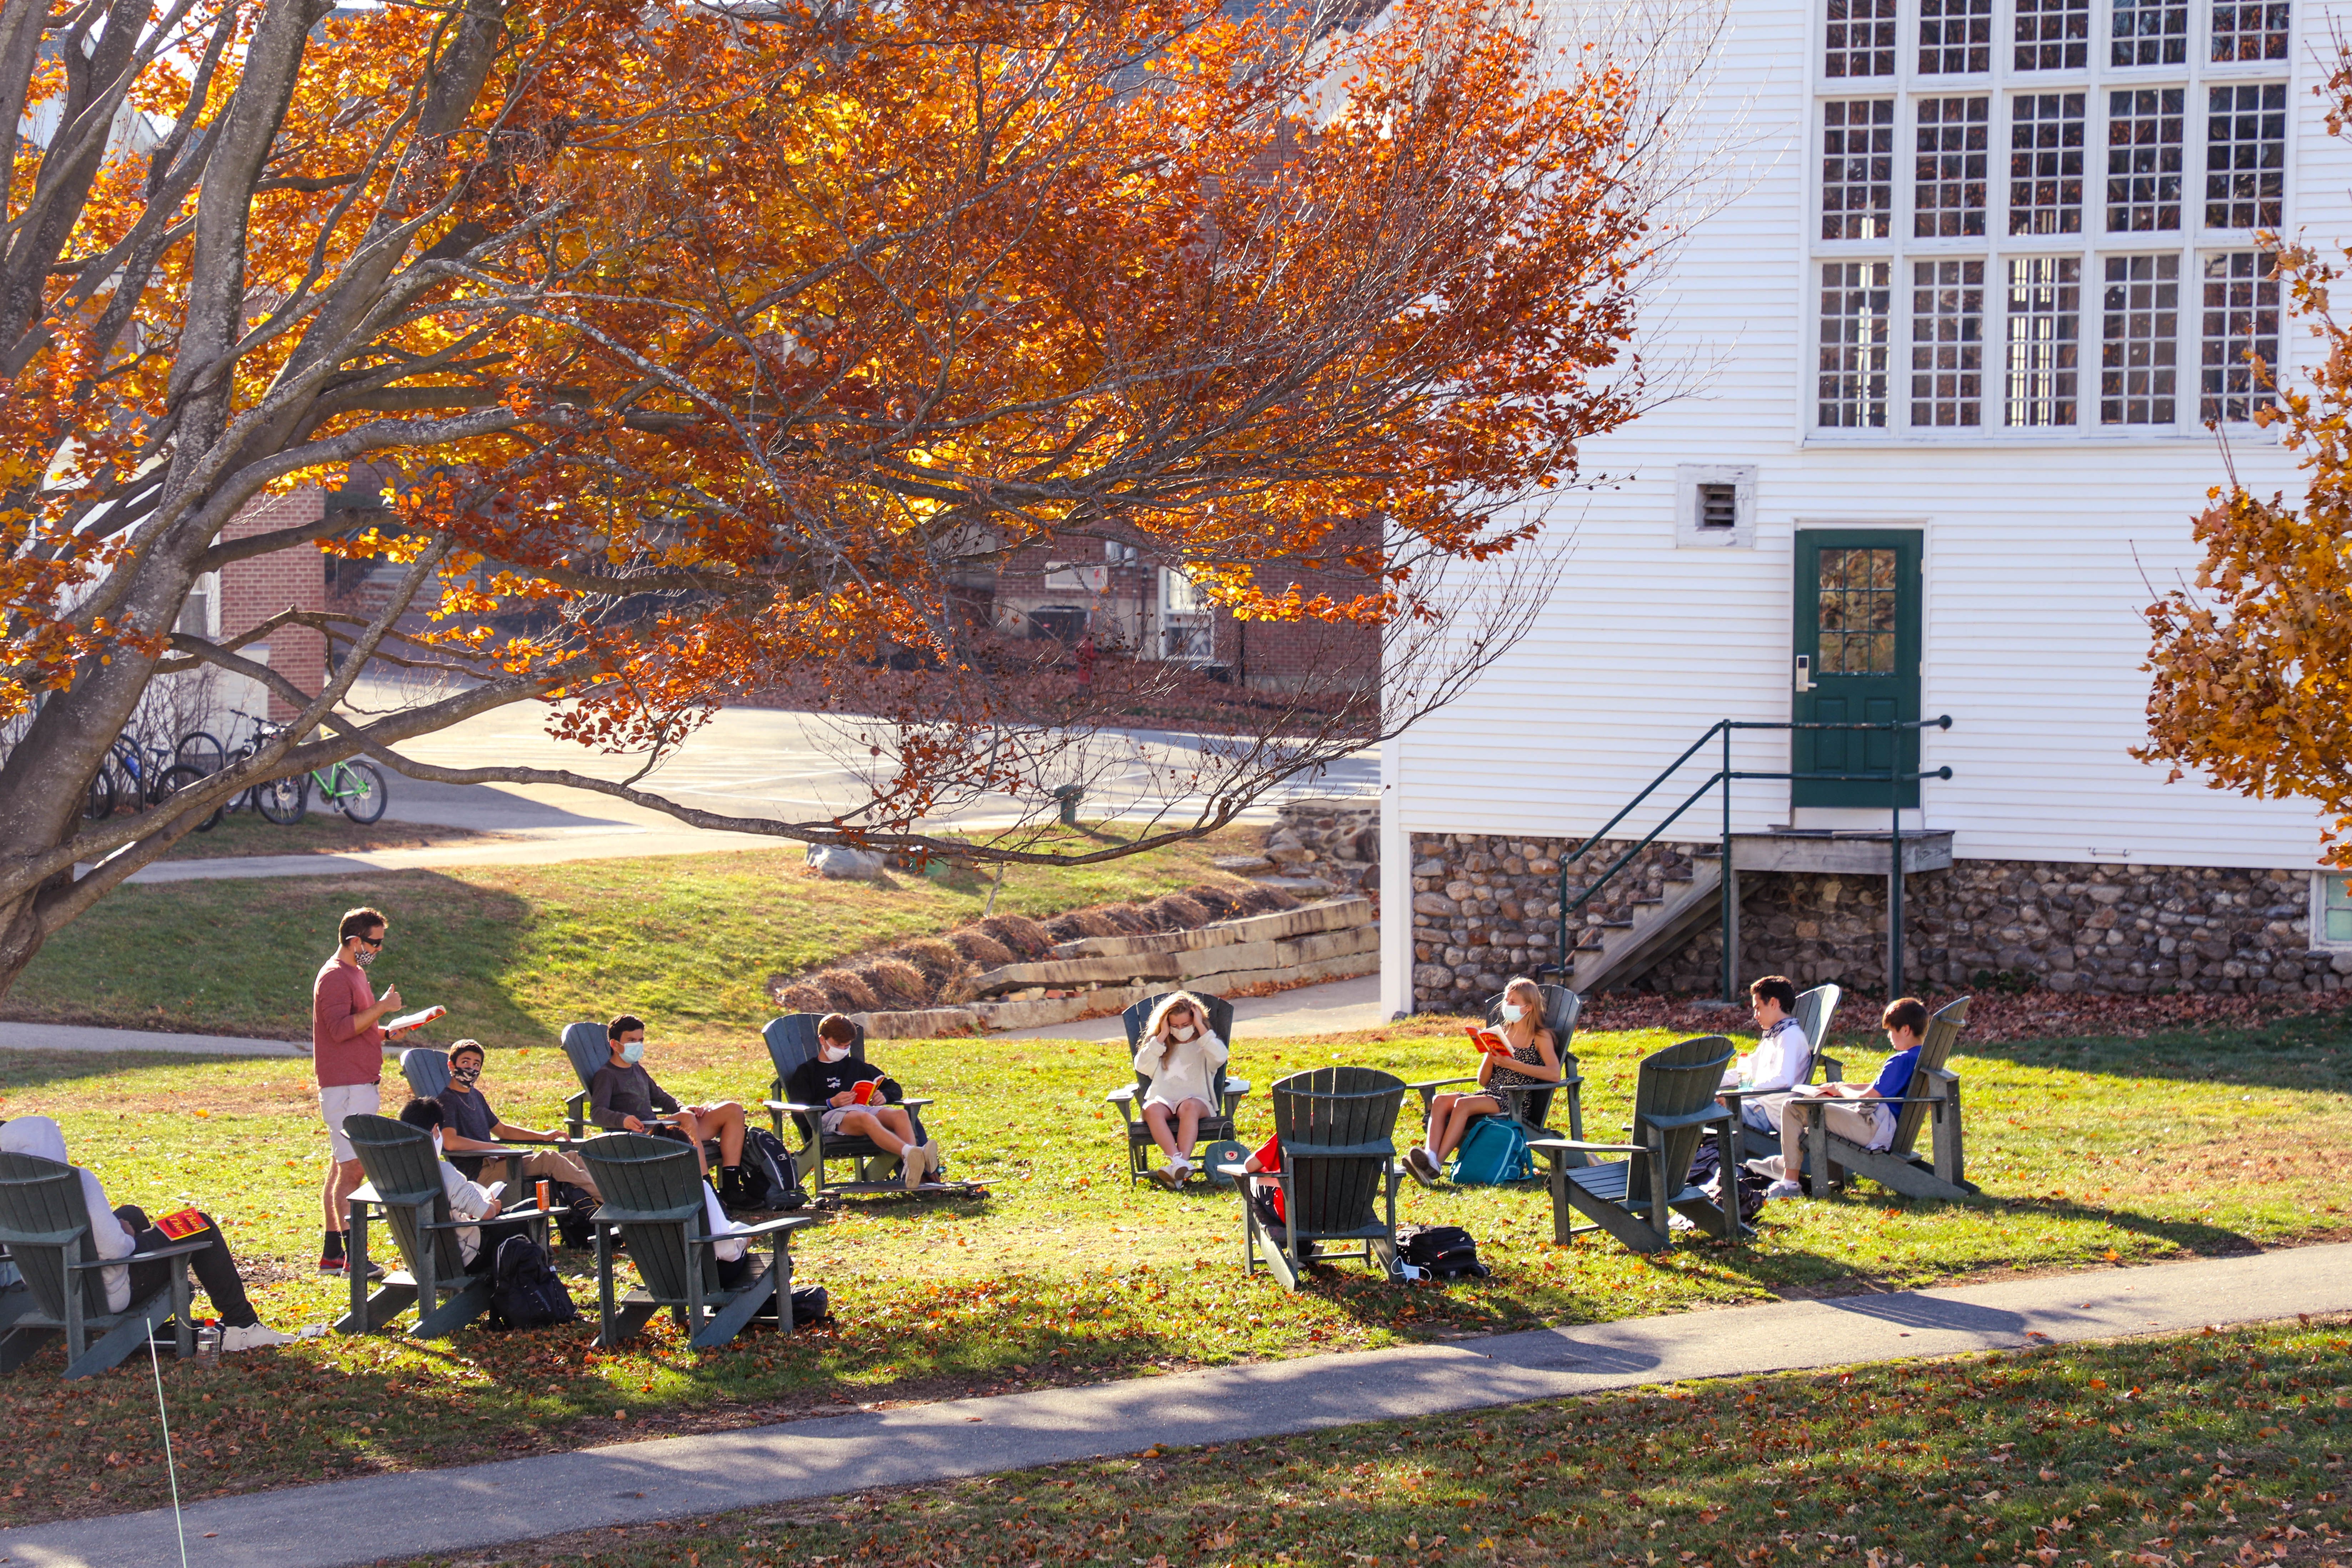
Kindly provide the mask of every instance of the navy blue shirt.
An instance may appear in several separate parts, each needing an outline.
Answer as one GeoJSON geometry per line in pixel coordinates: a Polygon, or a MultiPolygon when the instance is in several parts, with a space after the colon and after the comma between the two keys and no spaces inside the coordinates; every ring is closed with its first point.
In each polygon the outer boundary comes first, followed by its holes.
{"type": "Polygon", "coordinates": [[[1898,1053],[1888,1060],[1871,1087],[1870,1092],[1883,1100],[1901,1100],[1906,1093],[1916,1067],[1920,1047],[1915,1046],[1898,1053]]]}

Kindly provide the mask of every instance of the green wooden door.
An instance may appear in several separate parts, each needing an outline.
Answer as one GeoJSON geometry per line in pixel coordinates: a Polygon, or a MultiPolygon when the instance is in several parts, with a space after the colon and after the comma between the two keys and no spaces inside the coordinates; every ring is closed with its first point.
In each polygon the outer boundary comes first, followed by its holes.
{"type": "MultiPolygon", "coordinates": [[[[1883,722],[1920,717],[1921,604],[1920,535],[1915,531],[1882,530],[1801,531],[1796,534],[1793,719],[1800,722],[1883,722]]],[[[1800,731],[1792,732],[1791,771],[1801,774],[1885,773],[1891,765],[1908,773],[1918,771],[1918,731],[1800,731]]],[[[1885,782],[1800,778],[1792,782],[1791,805],[1886,807],[1891,800],[1885,782]]],[[[1920,795],[1914,779],[1900,784],[1900,804],[1916,807],[1920,795]]]]}

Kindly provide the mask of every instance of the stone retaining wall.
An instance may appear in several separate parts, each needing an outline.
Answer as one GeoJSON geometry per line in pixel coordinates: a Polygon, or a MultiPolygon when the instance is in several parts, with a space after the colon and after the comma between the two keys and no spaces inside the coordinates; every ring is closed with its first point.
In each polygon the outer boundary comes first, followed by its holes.
{"type": "Polygon", "coordinates": [[[1377,900],[1380,889],[1380,803],[1347,797],[1292,800],[1276,806],[1277,824],[1269,833],[1262,856],[1284,876],[1316,876],[1345,893],[1359,890],[1377,900]]]}
{"type": "MultiPolygon", "coordinates": [[[[2254,994],[2337,991],[2352,981],[2352,955],[2309,950],[2307,876],[2298,871],[1964,859],[1950,868],[1906,878],[1906,976],[1912,989],[2011,985],[2072,993],[2146,994],[2179,991],[2254,994]]],[[[1451,834],[1413,839],[1413,994],[1418,1009],[1444,1010],[1485,999],[1509,975],[1552,961],[1559,842],[1451,834]]],[[[1783,972],[1802,986],[1834,981],[1874,992],[1883,988],[1886,883],[1882,876],[1742,873],[1739,976],[1783,972]]],[[[1711,920],[1628,989],[1711,993],[1720,984],[1720,926],[1711,920]]],[[[1687,861],[1686,848],[1654,845],[1617,882],[1637,877],[1654,897],[1668,868],[1687,861]]],[[[1588,919],[1623,918],[1634,893],[1612,883],[1606,910],[1589,910],[1588,919]]],[[[1588,868],[1595,873],[1608,863],[1596,849],[1588,868]]]]}

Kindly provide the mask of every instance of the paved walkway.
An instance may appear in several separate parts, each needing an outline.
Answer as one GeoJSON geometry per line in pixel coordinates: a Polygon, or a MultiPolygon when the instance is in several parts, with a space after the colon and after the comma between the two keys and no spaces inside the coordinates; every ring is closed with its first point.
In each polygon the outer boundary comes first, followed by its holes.
{"type": "MultiPolygon", "coordinates": [[[[194,1504],[185,1511],[187,1562],[195,1568],[320,1568],[488,1548],[580,1529],[639,1522],[1133,1452],[1149,1445],[1223,1442],[1655,1384],[2164,1331],[2352,1310],[2352,1244],[2143,1268],[2109,1269],[1962,1288],[1731,1309],[1370,1352],[1316,1357],[1068,1389],[958,1401],[454,1468],[326,1483],[194,1504]]],[[[181,1559],[170,1511],[161,1510],[0,1533],[0,1559],[15,1568],[173,1568],[181,1559]]]]}
{"type": "Polygon", "coordinates": [[[225,1056],[308,1057],[308,1044],[240,1037],[145,1031],[34,1022],[0,1022],[0,1048],[45,1049],[86,1052],[154,1051],[225,1056]]]}

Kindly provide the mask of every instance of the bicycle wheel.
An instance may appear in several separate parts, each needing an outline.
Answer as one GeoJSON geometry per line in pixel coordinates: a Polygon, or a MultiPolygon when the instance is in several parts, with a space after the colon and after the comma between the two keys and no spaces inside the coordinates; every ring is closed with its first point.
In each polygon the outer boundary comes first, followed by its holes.
{"type": "Polygon", "coordinates": [[[226,765],[226,752],[221,742],[207,731],[197,730],[182,736],[177,742],[174,754],[175,761],[181,764],[195,766],[206,773],[217,772],[226,765]]]}
{"type": "MultiPolygon", "coordinates": [[[[200,784],[211,774],[202,766],[190,763],[179,763],[166,770],[158,780],[152,803],[160,806],[181,791],[200,784]]],[[[225,815],[224,807],[216,807],[194,826],[196,832],[208,832],[220,824],[225,815]]]]}
{"type": "Polygon", "coordinates": [[[273,780],[256,786],[252,792],[257,808],[267,820],[279,826],[292,826],[303,821],[308,809],[309,778],[307,774],[297,774],[291,777],[273,780]]]}
{"type": "Polygon", "coordinates": [[[338,806],[351,822],[361,825],[373,824],[383,816],[388,803],[388,785],[379,768],[364,761],[343,763],[332,777],[338,806]]]}
{"type": "Polygon", "coordinates": [[[86,794],[83,815],[86,819],[101,821],[111,817],[115,808],[115,791],[110,768],[102,763],[91,778],[86,794]]]}

